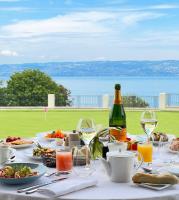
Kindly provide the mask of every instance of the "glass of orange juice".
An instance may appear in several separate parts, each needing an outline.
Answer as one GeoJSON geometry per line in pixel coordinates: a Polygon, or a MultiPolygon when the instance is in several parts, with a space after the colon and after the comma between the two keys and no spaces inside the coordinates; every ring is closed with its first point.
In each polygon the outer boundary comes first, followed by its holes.
{"type": "MultiPolygon", "coordinates": [[[[146,163],[152,163],[152,159],[153,149],[152,143],[147,141],[148,142],[138,143],[137,149],[138,151],[142,156],[143,158],[143,162],[146,163]]],[[[139,160],[142,158],[138,157],[139,160]]]]}
{"type": "Polygon", "coordinates": [[[58,172],[63,173],[67,173],[71,172],[73,164],[72,153],[70,149],[71,148],[66,148],[62,149],[57,149],[56,152],[56,168],[58,172]]]}

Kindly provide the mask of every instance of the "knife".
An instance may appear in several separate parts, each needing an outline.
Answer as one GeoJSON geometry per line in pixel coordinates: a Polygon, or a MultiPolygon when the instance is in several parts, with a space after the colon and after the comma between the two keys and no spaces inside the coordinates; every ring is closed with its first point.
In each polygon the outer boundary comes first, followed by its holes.
{"type": "Polygon", "coordinates": [[[44,186],[49,185],[54,183],[68,178],[69,177],[62,177],[51,181],[47,183],[39,184],[32,186],[20,189],[17,190],[18,194],[19,193],[27,192],[27,191],[36,189],[44,186]]]}

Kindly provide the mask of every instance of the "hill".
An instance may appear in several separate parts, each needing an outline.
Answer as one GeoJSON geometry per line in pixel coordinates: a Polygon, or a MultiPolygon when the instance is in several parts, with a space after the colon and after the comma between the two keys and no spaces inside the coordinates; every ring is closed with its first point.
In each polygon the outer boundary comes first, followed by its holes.
{"type": "Polygon", "coordinates": [[[18,71],[22,71],[29,68],[34,69],[38,69],[52,76],[179,76],[179,60],[166,60],[164,61],[105,61],[73,62],[57,62],[39,63],[35,63],[13,64],[6,64],[0,65],[0,77],[9,77],[13,73],[18,71]]]}

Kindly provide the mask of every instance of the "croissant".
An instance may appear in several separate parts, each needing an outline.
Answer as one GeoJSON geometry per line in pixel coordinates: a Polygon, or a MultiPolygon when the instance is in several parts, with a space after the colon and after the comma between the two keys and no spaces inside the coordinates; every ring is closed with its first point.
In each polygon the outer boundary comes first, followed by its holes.
{"type": "Polygon", "coordinates": [[[171,184],[173,185],[179,183],[179,178],[174,175],[166,173],[168,174],[150,174],[140,173],[136,173],[132,178],[133,182],[136,183],[145,183],[162,184],[171,184]]]}

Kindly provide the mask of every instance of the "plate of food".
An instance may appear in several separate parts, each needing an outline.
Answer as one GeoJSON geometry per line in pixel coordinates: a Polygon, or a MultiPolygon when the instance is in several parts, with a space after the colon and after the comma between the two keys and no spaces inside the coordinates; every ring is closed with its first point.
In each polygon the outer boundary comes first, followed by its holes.
{"type": "Polygon", "coordinates": [[[150,137],[150,141],[152,142],[154,146],[164,146],[169,143],[170,137],[168,134],[161,132],[153,132],[150,137]]]}
{"type": "Polygon", "coordinates": [[[28,184],[38,179],[45,174],[46,170],[46,167],[41,164],[29,163],[9,163],[1,168],[0,171],[0,183],[14,185],[25,184],[29,183],[28,184]]]}
{"type": "Polygon", "coordinates": [[[176,175],[171,174],[167,173],[169,174],[164,173],[154,174],[143,173],[137,172],[132,178],[133,183],[134,183],[141,187],[144,187],[155,190],[162,190],[167,188],[173,185],[178,184],[178,177],[174,176],[176,175]]]}
{"type": "Polygon", "coordinates": [[[35,160],[42,160],[42,156],[47,155],[49,155],[55,152],[55,150],[51,148],[44,147],[39,144],[36,145],[38,146],[32,149],[34,150],[28,151],[25,152],[28,157],[35,160]]]}
{"type": "MultiPolygon", "coordinates": [[[[150,137],[150,141],[152,142],[154,146],[163,146],[170,143],[175,137],[174,135],[161,132],[153,132],[150,137]]],[[[140,135],[136,136],[136,138],[137,140],[142,142],[147,140],[147,136],[145,135],[140,135]]]]}
{"type": "Polygon", "coordinates": [[[176,153],[174,154],[179,153],[179,138],[176,138],[172,140],[169,146],[168,151],[172,153],[176,153]]]}
{"type": "Polygon", "coordinates": [[[19,137],[14,137],[8,136],[4,141],[4,143],[9,145],[13,148],[17,148],[16,149],[20,148],[24,148],[31,147],[32,146],[34,142],[32,140],[19,137]]]}
{"type": "Polygon", "coordinates": [[[56,131],[51,131],[39,133],[36,135],[39,140],[52,141],[53,141],[57,138],[64,139],[64,138],[66,134],[60,130],[54,130],[56,131]]]}

